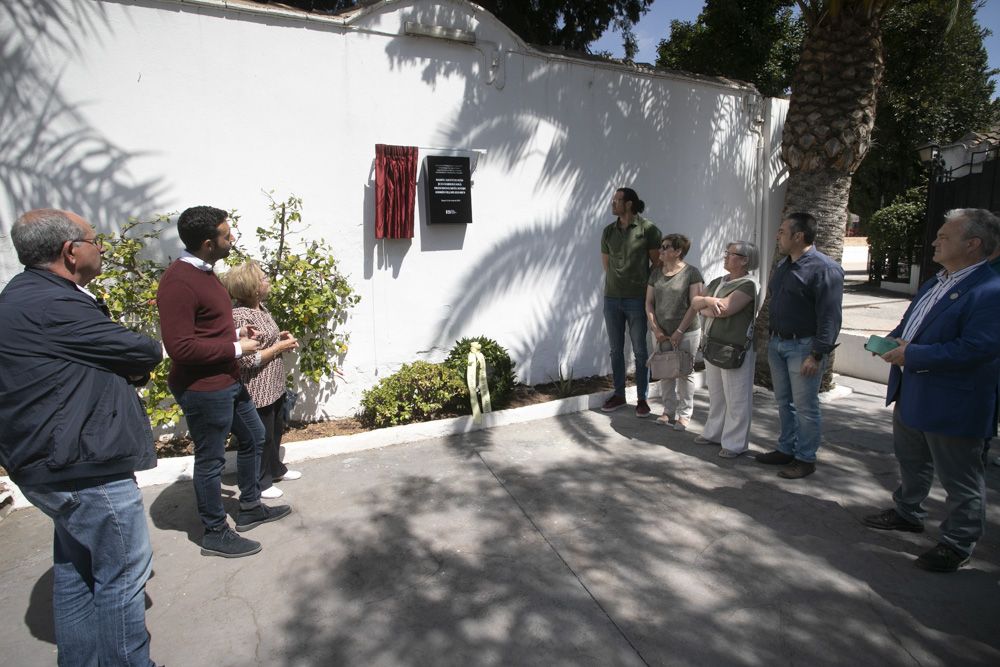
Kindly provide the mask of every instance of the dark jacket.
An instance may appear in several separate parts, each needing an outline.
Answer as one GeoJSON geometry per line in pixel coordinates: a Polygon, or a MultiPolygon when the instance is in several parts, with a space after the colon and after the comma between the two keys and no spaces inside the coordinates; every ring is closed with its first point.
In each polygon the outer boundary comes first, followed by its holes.
{"type": "Polygon", "coordinates": [[[134,388],[127,383],[126,376],[141,376],[150,372],[163,357],[159,342],[128,330],[108,318],[92,298],[80,291],[72,282],[42,269],[27,269],[9,282],[0,295],[0,463],[16,484],[39,484],[119,475],[155,467],[156,460],[148,418],[134,388]]]}

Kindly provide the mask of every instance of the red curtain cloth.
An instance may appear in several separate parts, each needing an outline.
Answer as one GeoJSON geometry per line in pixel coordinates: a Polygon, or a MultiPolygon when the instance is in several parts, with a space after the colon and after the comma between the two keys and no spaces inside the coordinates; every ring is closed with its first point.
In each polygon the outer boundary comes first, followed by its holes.
{"type": "Polygon", "coordinates": [[[414,238],[414,207],[416,188],[418,147],[408,146],[396,146],[376,144],[375,178],[375,234],[377,239],[388,238],[414,238]]]}

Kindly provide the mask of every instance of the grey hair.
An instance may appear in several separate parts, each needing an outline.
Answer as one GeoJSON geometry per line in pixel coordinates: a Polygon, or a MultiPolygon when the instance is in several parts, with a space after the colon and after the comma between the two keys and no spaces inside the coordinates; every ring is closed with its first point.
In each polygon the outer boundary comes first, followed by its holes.
{"type": "Polygon", "coordinates": [[[72,241],[81,239],[81,228],[62,211],[54,209],[37,209],[24,214],[18,218],[12,227],[10,235],[20,262],[27,267],[44,267],[57,260],[66,241],[72,241]]]}
{"type": "Polygon", "coordinates": [[[963,231],[965,239],[978,238],[981,242],[980,247],[983,257],[991,255],[1000,241],[1000,220],[989,211],[985,209],[976,208],[950,209],[945,215],[945,222],[957,219],[963,220],[963,231]]]}
{"type": "Polygon", "coordinates": [[[759,265],[759,251],[756,245],[747,241],[738,240],[729,242],[726,247],[733,246],[736,253],[745,257],[747,261],[747,271],[753,271],[757,269],[759,265]]]}

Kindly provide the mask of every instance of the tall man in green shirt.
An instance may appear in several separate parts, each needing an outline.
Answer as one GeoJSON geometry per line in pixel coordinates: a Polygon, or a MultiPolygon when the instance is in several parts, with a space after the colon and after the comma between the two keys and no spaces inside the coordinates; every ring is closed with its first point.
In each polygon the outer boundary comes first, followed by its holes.
{"type": "Polygon", "coordinates": [[[645,204],[632,188],[619,188],[612,197],[611,212],[617,219],[603,229],[601,241],[601,254],[605,277],[604,316],[609,339],[614,391],[601,408],[604,412],[610,412],[626,405],[625,392],[626,370],[624,356],[625,329],[627,325],[635,360],[635,377],[637,392],[636,416],[643,418],[651,414],[647,401],[648,379],[647,362],[647,325],[644,302],[646,287],[651,269],[659,263],[659,247],[662,235],[658,228],[640,215],[645,209],[645,204]]]}

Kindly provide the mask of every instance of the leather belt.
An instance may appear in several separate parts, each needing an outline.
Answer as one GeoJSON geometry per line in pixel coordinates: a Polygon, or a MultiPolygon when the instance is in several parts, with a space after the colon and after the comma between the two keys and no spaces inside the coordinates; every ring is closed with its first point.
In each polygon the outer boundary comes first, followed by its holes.
{"type": "Polygon", "coordinates": [[[771,336],[776,337],[781,340],[785,341],[790,340],[794,340],[811,337],[815,334],[799,335],[801,334],[789,333],[787,334],[775,331],[771,331],[771,336]]]}

